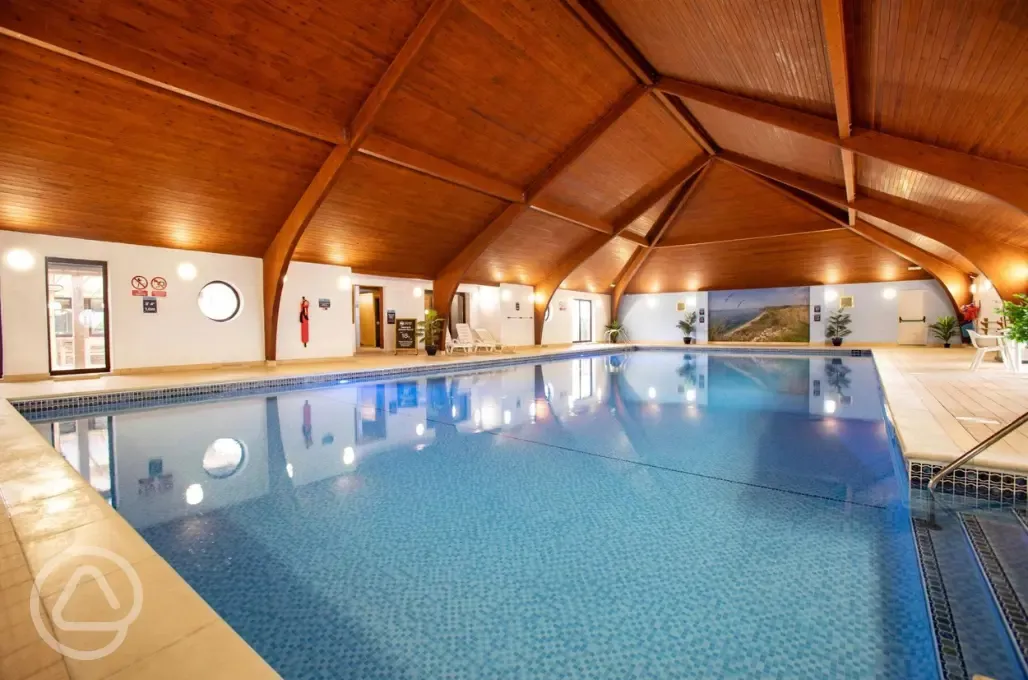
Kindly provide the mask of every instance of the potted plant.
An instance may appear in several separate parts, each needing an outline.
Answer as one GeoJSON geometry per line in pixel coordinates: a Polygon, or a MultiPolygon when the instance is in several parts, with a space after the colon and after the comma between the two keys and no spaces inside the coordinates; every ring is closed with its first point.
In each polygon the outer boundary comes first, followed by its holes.
{"type": "Polygon", "coordinates": [[[851,318],[849,314],[844,312],[840,309],[831,314],[828,319],[825,333],[827,338],[831,339],[833,346],[841,346],[843,342],[843,338],[851,334],[849,326],[851,322],[851,318]]]}
{"type": "Polygon", "coordinates": [[[1010,343],[1015,370],[1020,372],[1022,363],[1023,347],[1028,340],[1028,295],[1022,294],[1014,294],[1015,301],[1003,301],[1003,313],[1006,319],[1008,329],[1004,341],[1010,343]]]}
{"type": "Polygon", "coordinates": [[[683,338],[685,344],[691,344],[692,340],[692,336],[695,329],[696,315],[695,311],[686,315],[684,319],[678,322],[677,326],[682,332],[684,337],[683,338]]]}
{"type": "Polygon", "coordinates": [[[627,332],[623,325],[620,321],[615,319],[610,321],[604,328],[604,335],[609,343],[615,344],[622,340],[627,339],[627,332]]]}
{"type": "Polygon", "coordinates": [[[425,310],[425,319],[417,322],[417,339],[424,342],[426,353],[430,356],[435,356],[438,350],[438,342],[444,320],[439,317],[437,311],[433,309],[425,310]]]}
{"type": "Polygon", "coordinates": [[[950,315],[941,317],[934,323],[929,326],[930,331],[935,337],[943,342],[946,349],[951,347],[950,339],[958,333],[958,323],[956,318],[950,315]]]}

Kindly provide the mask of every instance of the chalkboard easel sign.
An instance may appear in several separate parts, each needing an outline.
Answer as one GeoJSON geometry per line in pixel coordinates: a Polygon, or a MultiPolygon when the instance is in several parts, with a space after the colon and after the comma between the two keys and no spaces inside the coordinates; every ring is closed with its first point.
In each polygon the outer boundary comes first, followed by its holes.
{"type": "Polygon", "coordinates": [[[396,319],[396,338],[394,351],[394,355],[402,351],[412,351],[418,355],[416,325],[416,319],[396,319]]]}

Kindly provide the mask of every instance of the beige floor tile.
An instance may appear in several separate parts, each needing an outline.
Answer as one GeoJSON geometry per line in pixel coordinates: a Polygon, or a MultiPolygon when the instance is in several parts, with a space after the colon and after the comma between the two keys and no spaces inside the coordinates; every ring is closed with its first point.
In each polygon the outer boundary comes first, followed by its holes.
{"type": "Polygon", "coordinates": [[[38,501],[15,506],[10,509],[12,525],[24,542],[69,530],[112,517],[115,512],[92,488],[81,488],[63,494],[38,501]]]}
{"type": "MultiPolygon", "coordinates": [[[[220,620],[214,612],[160,557],[154,556],[133,565],[143,586],[142,609],[138,619],[130,625],[124,642],[111,654],[100,659],[88,661],[67,660],[70,676],[76,680],[96,680],[120,671],[208,625],[220,620]]],[[[131,583],[125,572],[115,571],[105,578],[119,605],[117,609],[112,609],[100,585],[94,580],[84,580],[75,588],[62,612],[65,621],[115,622],[122,619],[132,604],[133,593],[131,583]]],[[[61,630],[54,606],[60,598],[60,594],[53,594],[44,600],[55,621],[55,631],[61,643],[74,649],[85,650],[98,650],[112,640],[112,632],[87,632],[61,630]]],[[[188,678],[187,673],[178,677],[188,678]]]]}
{"type": "Polygon", "coordinates": [[[224,622],[217,621],[173,644],[111,676],[108,680],[178,680],[182,678],[203,678],[207,680],[234,680],[239,677],[254,680],[278,678],[278,674],[224,622]]]}
{"type": "Polygon", "coordinates": [[[38,638],[34,641],[11,654],[0,658],[0,677],[4,680],[26,680],[55,665],[61,663],[63,657],[38,638]]]}
{"type": "Polygon", "coordinates": [[[66,493],[84,485],[84,480],[69,466],[65,464],[39,471],[33,471],[18,475],[4,477],[0,477],[0,492],[8,506],[14,506],[66,493]]]}
{"type": "MultiPolygon", "coordinates": [[[[24,542],[23,547],[32,574],[38,574],[51,559],[58,558],[60,554],[72,547],[83,548],[98,548],[113,552],[132,564],[154,555],[154,551],[124,519],[115,516],[41,538],[24,542]]],[[[66,560],[54,569],[40,586],[44,597],[60,591],[74,572],[83,565],[95,566],[103,575],[118,570],[117,565],[108,559],[85,557],[78,557],[66,560]]]]}
{"type": "Polygon", "coordinates": [[[64,662],[60,661],[50,666],[25,679],[27,680],[69,680],[69,676],[64,662]]]}

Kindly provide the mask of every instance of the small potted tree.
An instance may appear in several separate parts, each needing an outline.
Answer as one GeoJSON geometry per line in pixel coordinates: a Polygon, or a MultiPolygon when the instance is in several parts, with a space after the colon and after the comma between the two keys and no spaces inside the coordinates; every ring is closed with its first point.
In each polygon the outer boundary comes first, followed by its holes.
{"type": "Polygon", "coordinates": [[[849,314],[844,312],[840,309],[831,314],[828,319],[825,333],[827,338],[829,338],[834,346],[841,346],[843,342],[843,338],[851,334],[850,326],[851,318],[849,314]]]}
{"type": "Polygon", "coordinates": [[[695,311],[686,315],[684,319],[678,322],[677,327],[683,332],[683,339],[685,344],[691,344],[693,338],[692,337],[695,329],[696,315],[695,311]]]}
{"type": "Polygon", "coordinates": [[[604,328],[604,335],[609,343],[616,344],[620,341],[627,338],[627,332],[622,323],[618,320],[614,319],[609,322],[604,328]]]}
{"type": "Polygon", "coordinates": [[[951,347],[950,339],[958,333],[958,324],[957,319],[953,316],[942,316],[934,323],[929,326],[929,328],[934,337],[942,341],[946,349],[951,347]]]}
{"type": "Polygon", "coordinates": [[[424,342],[426,353],[430,356],[436,356],[438,349],[438,340],[440,336],[443,323],[443,319],[439,318],[437,311],[433,309],[425,310],[425,319],[417,322],[417,339],[424,342]]]}

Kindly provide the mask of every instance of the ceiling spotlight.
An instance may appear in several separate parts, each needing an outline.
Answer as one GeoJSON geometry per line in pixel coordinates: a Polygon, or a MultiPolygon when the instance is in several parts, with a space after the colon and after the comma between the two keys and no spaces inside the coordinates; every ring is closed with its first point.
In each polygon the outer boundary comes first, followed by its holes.
{"type": "Polygon", "coordinates": [[[923,268],[920,266],[912,265],[914,266],[909,266],[907,267],[908,271],[921,271],[923,268]]]}

